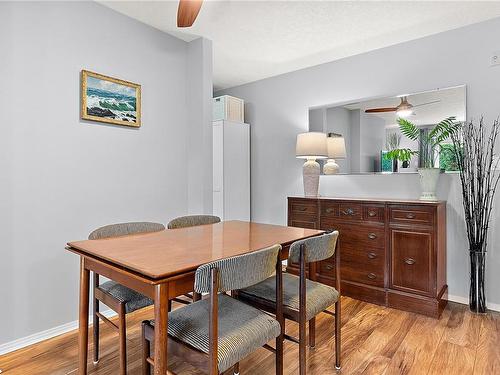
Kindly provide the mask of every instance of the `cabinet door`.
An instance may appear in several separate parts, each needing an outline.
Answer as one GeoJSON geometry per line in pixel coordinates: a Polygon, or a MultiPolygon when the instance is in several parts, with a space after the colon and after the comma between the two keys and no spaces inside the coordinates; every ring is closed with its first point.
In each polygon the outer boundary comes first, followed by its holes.
{"type": "Polygon", "coordinates": [[[223,145],[224,149],[223,167],[224,211],[224,220],[235,220],[250,221],[250,145],[249,124],[224,123],[223,145]]]}
{"type": "Polygon", "coordinates": [[[433,234],[429,231],[420,231],[408,229],[391,229],[391,288],[424,294],[430,294],[432,290],[433,260],[433,234]]]}

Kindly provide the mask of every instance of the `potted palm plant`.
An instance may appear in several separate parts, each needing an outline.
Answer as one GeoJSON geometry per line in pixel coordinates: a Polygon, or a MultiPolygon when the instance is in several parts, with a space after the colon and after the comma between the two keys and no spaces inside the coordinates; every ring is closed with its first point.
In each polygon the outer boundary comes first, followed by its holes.
{"type": "Polygon", "coordinates": [[[446,140],[460,129],[461,123],[456,122],[456,117],[448,117],[440,122],[432,128],[424,130],[418,127],[407,119],[401,118],[397,119],[401,133],[409,139],[418,143],[418,150],[413,150],[409,148],[398,148],[388,152],[387,157],[402,160],[410,160],[412,156],[419,155],[420,163],[418,170],[422,191],[420,200],[438,200],[435,194],[439,177],[441,170],[436,164],[439,156],[439,152],[442,144],[446,140]]]}

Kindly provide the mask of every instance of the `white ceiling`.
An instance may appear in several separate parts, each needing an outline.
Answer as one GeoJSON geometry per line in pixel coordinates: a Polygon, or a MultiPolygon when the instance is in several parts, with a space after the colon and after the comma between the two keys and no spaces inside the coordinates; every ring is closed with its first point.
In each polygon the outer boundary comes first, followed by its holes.
{"type": "Polygon", "coordinates": [[[500,16],[500,1],[382,1],[205,1],[193,28],[181,30],[176,27],[177,1],[99,1],[104,5],[138,20],[188,41],[203,36],[213,41],[214,65],[214,85],[216,89],[226,88],[315,65],[433,34],[500,16]]]}

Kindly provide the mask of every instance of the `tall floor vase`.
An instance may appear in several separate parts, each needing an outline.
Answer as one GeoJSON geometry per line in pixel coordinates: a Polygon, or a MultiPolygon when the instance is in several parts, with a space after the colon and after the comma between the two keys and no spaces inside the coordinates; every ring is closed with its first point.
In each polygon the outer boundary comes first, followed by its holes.
{"type": "Polygon", "coordinates": [[[469,300],[470,310],[476,313],[486,313],[485,281],[486,251],[478,251],[470,250],[470,263],[471,267],[469,300]]]}

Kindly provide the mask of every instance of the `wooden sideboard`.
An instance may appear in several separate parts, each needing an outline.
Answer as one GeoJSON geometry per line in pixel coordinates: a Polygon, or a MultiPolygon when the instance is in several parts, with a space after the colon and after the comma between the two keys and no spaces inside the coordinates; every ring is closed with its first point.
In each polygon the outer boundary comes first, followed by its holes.
{"type": "MultiPolygon", "coordinates": [[[[340,234],[337,246],[340,256],[341,293],[353,298],[398,309],[415,312],[438,318],[447,303],[446,266],[446,201],[433,202],[390,200],[373,200],[326,198],[310,198],[288,197],[288,226],[327,230],[338,230],[340,234]]],[[[333,257],[320,263],[316,268],[318,281],[335,286],[335,266],[333,257]]],[[[287,272],[298,273],[298,264],[290,263],[287,267],[287,272]]]]}

